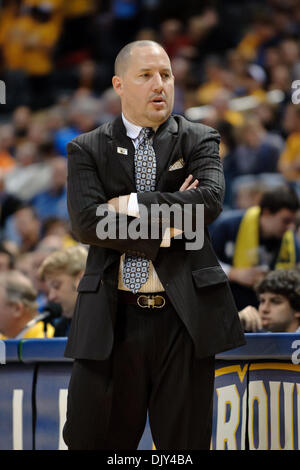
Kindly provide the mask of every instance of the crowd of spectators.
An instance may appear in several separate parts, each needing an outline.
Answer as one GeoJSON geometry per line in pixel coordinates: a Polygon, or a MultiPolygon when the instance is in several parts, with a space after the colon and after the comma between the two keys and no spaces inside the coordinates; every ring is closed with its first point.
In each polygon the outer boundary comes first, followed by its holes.
{"type": "MultiPolygon", "coordinates": [[[[37,293],[37,312],[48,309],[56,311],[44,281],[39,278],[39,268],[51,253],[77,245],[69,230],[66,196],[67,165],[66,144],[74,137],[112,119],[120,113],[120,101],[111,86],[115,56],[122,46],[135,39],[152,39],[162,44],[170,56],[175,80],[175,101],[174,112],[214,127],[220,132],[222,140],[220,149],[226,180],[224,215],[258,206],[266,190],[287,185],[300,193],[300,0],[247,0],[242,3],[237,0],[186,0],[183,7],[182,1],[147,0],[1,0],[0,7],[0,78],[5,84],[5,97],[0,95],[0,271],[18,270],[30,280],[37,293]]],[[[300,241],[300,216],[292,220],[289,227],[300,241]]]]}

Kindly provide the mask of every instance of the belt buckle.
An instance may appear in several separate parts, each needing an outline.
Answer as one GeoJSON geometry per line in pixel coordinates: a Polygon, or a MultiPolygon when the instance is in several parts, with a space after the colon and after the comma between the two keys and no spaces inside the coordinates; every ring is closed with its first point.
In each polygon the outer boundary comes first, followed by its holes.
{"type": "Polygon", "coordinates": [[[137,304],[142,308],[151,308],[149,307],[156,308],[160,308],[164,307],[165,303],[165,299],[163,296],[157,295],[153,295],[149,296],[142,294],[137,299],[137,304]],[[155,305],[155,299],[158,298],[163,300],[163,303],[160,305],[155,305]],[[146,299],[147,303],[143,305],[139,302],[143,300],[141,299],[146,299]]]}

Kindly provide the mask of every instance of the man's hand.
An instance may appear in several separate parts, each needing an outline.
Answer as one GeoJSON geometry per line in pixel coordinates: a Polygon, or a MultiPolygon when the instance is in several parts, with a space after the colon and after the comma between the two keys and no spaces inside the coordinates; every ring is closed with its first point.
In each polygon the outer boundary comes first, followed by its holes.
{"type": "Polygon", "coordinates": [[[248,287],[252,287],[255,283],[263,279],[267,273],[259,267],[251,267],[249,268],[232,268],[228,274],[228,277],[230,281],[236,282],[240,284],[248,287]]]}
{"type": "MultiPolygon", "coordinates": [[[[114,197],[106,202],[113,207],[116,212],[124,214],[128,214],[128,204],[130,195],[123,195],[125,196],[114,197]]],[[[166,229],[163,238],[161,245],[163,247],[170,247],[170,239],[184,232],[182,230],[175,228],[171,227],[166,229]]],[[[198,186],[199,182],[197,179],[192,183],[193,176],[191,173],[185,180],[178,191],[182,191],[180,192],[187,190],[194,189],[198,186]]]]}
{"type": "Polygon", "coordinates": [[[239,317],[241,322],[244,329],[245,330],[251,332],[255,332],[261,329],[262,329],[262,322],[258,311],[255,307],[249,306],[248,306],[239,312],[239,317]]]}
{"type": "Polygon", "coordinates": [[[125,196],[121,196],[113,198],[107,201],[107,203],[113,207],[115,211],[119,213],[126,214],[128,213],[128,203],[130,195],[123,195],[125,196]]]}
{"type": "Polygon", "coordinates": [[[192,184],[191,182],[193,178],[193,176],[191,173],[185,180],[181,187],[180,187],[179,191],[183,191],[187,190],[194,189],[198,186],[199,182],[196,178],[192,184]]]}

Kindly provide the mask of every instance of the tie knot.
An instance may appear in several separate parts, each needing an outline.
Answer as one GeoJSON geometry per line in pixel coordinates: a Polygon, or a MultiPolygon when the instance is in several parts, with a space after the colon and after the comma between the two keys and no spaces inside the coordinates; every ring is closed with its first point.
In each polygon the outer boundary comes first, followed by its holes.
{"type": "Polygon", "coordinates": [[[152,135],[154,131],[153,130],[151,127],[143,127],[141,130],[141,134],[140,134],[142,138],[147,138],[149,139],[152,135]]]}

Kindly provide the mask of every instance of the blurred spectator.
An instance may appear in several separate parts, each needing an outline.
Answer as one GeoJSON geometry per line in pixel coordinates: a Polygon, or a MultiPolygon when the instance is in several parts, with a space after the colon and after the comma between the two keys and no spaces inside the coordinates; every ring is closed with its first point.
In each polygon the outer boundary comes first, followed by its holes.
{"type": "Polygon", "coordinates": [[[279,46],[280,56],[283,63],[288,69],[291,75],[291,80],[299,79],[300,65],[300,56],[299,43],[296,39],[291,37],[286,37],[288,38],[282,40],[279,46]]]}
{"type": "Polygon", "coordinates": [[[100,102],[100,108],[101,112],[99,114],[99,124],[102,124],[106,122],[111,121],[121,113],[121,104],[119,96],[117,95],[112,87],[110,87],[102,94],[100,102]]]}
{"type": "Polygon", "coordinates": [[[267,78],[266,72],[265,72],[264,68],[254,63],[248,65],[244,80],[244,95],[254,96],[259,102],[263,102],[266,98],[266,92],[264,88],[265,83],[267,78]]]}
{"type": "Polygon", "coordinates": [[[32,114],[31,109],[27,106],[17,106],[12,114],[12,124],[14,129],[15,141],[16,145],[23,142],[27,137],[32,118],[32,114]]]}
{"type": "Polygon", "coordinates": [[[250,175],[254,175],[262,173],[276,173],[280,153],[283,148],[284,143],[280,136],[271,134],[264,128],[259,120],[254,116],[246,118],[244,123],[239,130],[238,134],[239,144],[232,155],[231,162],[231,176],[235,177],[247,174],[250,175]]]}
{"type": "Polygon", "coordinates": [[[8,171],[14,168],[16,163],[12,155],[15,141],[14,138],[14,130],[13,126],[9,124],[5,124],[0,126],[0,170],[8,171]]]}
{"type": "Polygon", "coordinates": [[[300,245],[300,210],[297,214],[295,225],[295,229],[296,235],[298,239],[300,245]]]}
{"type": "Polygon", "coordinates": [[[38,150],[36,145],[32,142],[28,140],[21,143],[16,147],[16,156],[15,154],[16,165],[6,176],[5,183],[5,187],[8,192],[16,195],[25,201],[29,200],[39,192],[49,187],[51,179],[51,168],[48,162],[39,161],[38,150]]]}
{"type": "Polygon", "coordinates": [[[33,251],[37,246],[40,240],[41,228],[41,222],[38,217],[33,208],[29,205],[24,205],[15,212],[15,226],[17,233],[19,237],[19,253],[25,253],[23,252],[33,251]]]}
{"type": "Polygon", "coordinates": [[[1,243],[0,246],[0,272],[5,272],[14,269],[14,262],[15,262],[13,254],[6,248],[1,243]]]}
{"type": "Polygon", "coordinates": [[[233,93],[223,88],[217,91],[214,97],[211,102],[211,104],[218,120],[223,120],[228,122],[237,129],[242,126],[244,122],[244,117],[242,113],[238,111],[231,108],[230,105],[230,101],[233,97],[233,93]]]}
{"type": "Polygon", "coordinates": [[[55,217],[68,220],[66,189],[67,173],[67,163],[65,157],[58,157],[53,159],[52,159],[50,163],[52,171],[50,185],[48,190],[36,194],[31,201],[31,204],[34,208],[40,220],[44,220],[50,217],[55,217]]]}
{"type": "Polygon", "coordinates": [[[167,19],[160,24],[160,42],[165,49],[167,53],[171,60],[180,55],[181,51],[187,47],[192,45],[193,43],[190,37],[185,33],[183,27],[183,23],[179,19],[175,18],[167,19]]]}
{"type": "Polygon", "coordinates": [[[215,56],[211,56],[206,59],[204,65],[204,81],[202,85],[200,85],[197,91],[197,100],[199,105],[203,105],[211,103],[216,97],[220,90],[224,88],[224,65],[219,57],[215,56]]]}
{"type": "Polygon", "coordinates": [[[5,177],[4,173],[0,169],[0,236],[3,237],[3,230],[5,226],[7,219],[11,216],[21,207],[22,203],[21,199],[14,195],[9,193],[5,189],[5,177]]]}
{"type": "Polygon", "coordinates": [[[245,330],[249,332],[279,332],[300,333],[300,273],[295,270],[279,270],[270,272],[256,287],[255,290],[259,300],[259,305],[258,310],[252,306],[248,306],[239,312],[240,318],[245,330]]]}
{"type": "Polygon", "coordinates": [[[173,111],[175,114],[179,114],[183,115],[185,110],[187,106],[187,87],[188,89],[190,79],[189,78],[191,70],[190,67],[190,62],[186,58],[182,57],[177,57],[172,60],[171,64],[173,73],[175,80],[175,91],[174,106],[173,111]]]}
{"type": "Polygon", "coordinates": [[[63,8],[64,19],[62,27],[62,33],[56,46],[56,59],[59,65],[63,64],[69,66],[77,63],[90,56],[93,45],[93,37],[91,33],[92,20],[93,20],[96,9],[96,0],[72,0],[72,2],[61,1],[63,8]]]}
{"type": "Polygon", "coordinates": [[[61,15],[56,9],[54,4],[49,2],[34,2],[26,1],[23,7],[20,15],[15,18],[5,30],[2,35],[2,39],[1,43],[4,60],[4,66],[9,70],[21,70],[27,74],[30,90],[30,106],[34,109],[38,109],[50,105],[53,99],[52,93],[51,76],[53,69],[52,55],[61,31],[61,15]],[[47,88],[47,93],[43,92],[47,88]]]}
{"type": "Polygon", "coordinates": [[[237,47],[237,51],[246,59],[255,62],[259,63],[263,65],[265,59],[264,54],[266,50],[272,43],[272,39],[275,39],[276,35],[276,28],[274,24],[273,19],[270,13],[265,12],[261,12],[256,14],[253,20],[252,24],[250,23],[248,30],[240,42],[237,47]]]}
{"type": "Polygon", "coordinates": [[[87,251],[81,244],[64,250],[56,251],[46,258],[42,264],[39,271],[40,279],[45,282],[48,300],[60,304],[62,308],[62,317],[54,323],[55,327],[55,336],[67,336],[74,310],[77,297],[77,288],[82,277],[85,269],[87,257],[87,251]]]}
{"type": "Polygon", "coordinates": [[[279,169],[286,179],[288,181],[293,183],[300,194],[300,123],[300,105],[291,104],[287,106],[283,123],[285,130],[288,134],[283,152],[281,153],[279,163],[279,169]]]}
{"type": "Polygon", "coordinates": [[[235,182],[233,191],[234,195],[234,208],[239,209],[245,210],[249,208],[254,205],[256,206],[260,204],[260,201],[266,189],[262,182],[256,179],[250,177],[247,181],[243,181],[237,188],[237,182],[235,182]]]}
{"type": "Polygon", "coordinates": [[[33,267],[32,266],[33,256],[32,252],[25,252],[27,253],[18,254],[15,259],[15,269],[21,273],[32,281],[33,277],[32,276],[32,271],[33,267]]]}
{"type": "Polygon", "coordinates": [[[21,273],[17,271],[0,272],[0,327],[1,339],[6,339],[37,338],[52,337],[54,333],[54,328],[49,324],[42,322],[43,317],[39,315],[37,311],[36,298],[37,294],[30,280],[21,273]]]}
{"type": "Polygon", "coordinates": [[[85,91],[74,96],[68,108],[67,125],[63,128],[57,130],[54,134],[54,141],[57,152],[61,155],[66,156],[66,146],[69,141],[81,133],[90,131],[98,126],[98,114],[101,108],[100,109],[101,102],[90,95],[85,91]]]}
{"type": "Polygon", "coordinates": [[[297,194],[289,187],[280,187],[265,192],[261,198],[259,206],[254,206],[245,211],[238,210],[228,212],[218,218],[213,225],[211,231],[213,245],[220,262],[228,276],[238,309],[241,309],[248,305],[257,306],[257,301],[253,287],[258,280],[264,277],[269,270],[284,268],[293,268],[300,260],[300,246],[294,231],[294,225],[300,204],[297,194]]]}

